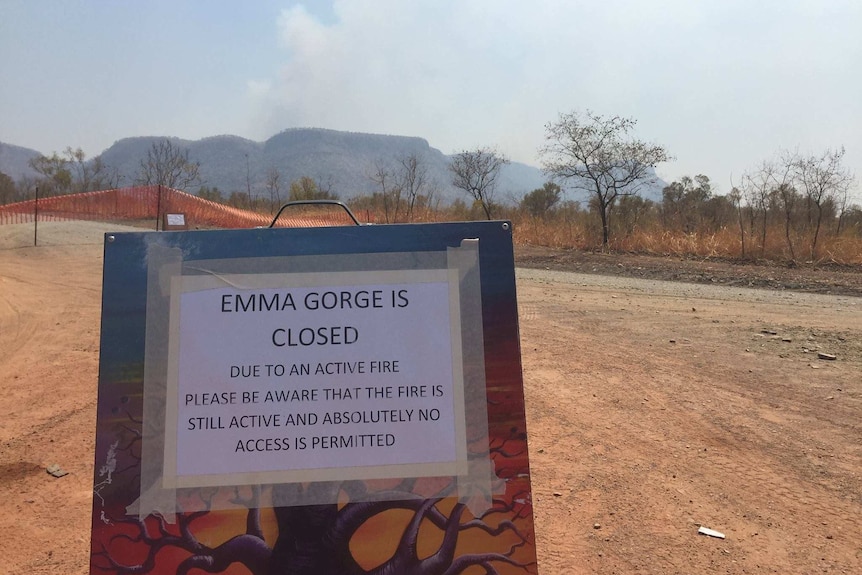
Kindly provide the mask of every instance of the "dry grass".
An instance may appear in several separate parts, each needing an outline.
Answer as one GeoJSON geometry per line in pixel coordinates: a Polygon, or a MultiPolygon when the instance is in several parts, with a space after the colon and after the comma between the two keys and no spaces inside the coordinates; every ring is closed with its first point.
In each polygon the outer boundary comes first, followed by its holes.
{"type": "MultiPolygon", "coordinates": [[[[746,233],[744,252],[738,228],[725,227],[715,231],[686,233],[664,229],[654,221],[641,226],[632,226],[632,230],[616,231],[612,234],[609,248],[613,251],[661,256],[692,257],[707,259],[741,260],[822,264],[826,263],[853,266],[862,265],[862,237],[849,234],[835,235],[831,232],[820,233],[815,259],[811,257],[810,235],[792,235],[793,254],[788,245],[782,225],[768,226],[764,242],[761,234],[746,233]]],[[[545,218],[532,217],[515,210],[498,213],[499,218],[513,220],[516,243],[562,249],[593,251],[601,250],[601,232],[592,214],[582,213],[567,217],[545,218]]],[[[470,214],[441,209],[418,211],[412,222],[463,221],[470,218],[470,214]]],[[[384,222],[382,215],[364,209],[359,219],[374,222],[384,222]]]]}
{"type": "MultiPolygon", "coordinates": [[[[862,266],[862,236],[851,231],[837,235],[829,228],[821,232],[814,258],[811,253],[811,235],[794,232],[791,237],[793,249],[788,245],[783,225],[768,225],[764,242],[762,233],[746,233],[744,251],[738,227],[725,227],[715,231],[686,233],[664,229],[653,218],[645,222],[633,224],[627,230],[613,230],[609,247],[613,251],[661,256],[688,257],[711,259],[764,261],[800,264],[862,266]]],[[[499,218],[513,220],[516,243],[568,250],[598,251],[602,249],[600,228],[594,215],[586,212],[571,212],[547,218],[531,217],[516,209],[510,209],[494,215],[499,218]]],[[[423,206],[412,213],[411,222],[420,223],[481,219],[481,213],[474,209],[433,209],[423,206]]],[[[2,226],[8,233],[0,239],[0,248],[20,247],[33,244],[33,224],[12,224],[2,226]]],[[[383,214],[368,208],[355,212],[361,222],[387,223],[383,214]]],[[[40,223],[41,243],[50,242],[51,222],[40,223]]],[[[343,225],[351,225],[345,216],[343,225]]]]}
{"type": "MultiPolygon", "coordinates": [[[[785,237],[783,227],[777,225],[767,229],[765,242],[761,242],[761,236],[745,235],[745,252],[743,252],[739,229],[723,228],[717,231],[688,233],[665,230],[658,226],[649,226],[611,235],[610,250],[664,256],[729,259],[734,260],[764,260],[778,262],[812,263],[816,264],[829,263],[858,266],[862,264],[862,238],[849,235],[824,234],[819,239],[815,257],[811,258],[811,236],[793,236],[793,255],[785,237]]],[[[601,248],[600,235],[594,224],[588,221],[543,219],[515,216],[515,242],[524,244],[545,246],[560,249],[596,250],[601,248]]]]}
{"type": "Polygon", "coordinates": [[[842,237],[831,237],[826,239],[818,251],[821,256],[821,260],[844,265],[862,265],[862,238],[854,237],[842,237]]]}

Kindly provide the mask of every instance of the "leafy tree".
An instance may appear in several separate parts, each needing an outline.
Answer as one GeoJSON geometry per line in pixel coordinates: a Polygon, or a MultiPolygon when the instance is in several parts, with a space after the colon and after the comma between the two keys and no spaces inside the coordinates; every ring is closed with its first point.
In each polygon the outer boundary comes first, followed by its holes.
{"type": "Polygon", "coordinates": [[[80,147],[75,149],[67,146],[61,155],[55,152],[50,156],[41,155],[30,160],[29,164],[40,176],[38,183],[41,193],[46,196],[93,191],[116,187],[120,177],[117,171],[106,166],[100,156],[88,161],[85,153],[80,147]]]}
{"type": "Polygon", "coordinates": [[[444,214],[442,219],[452,221],[464,221],[471,219],[469,215],[470,209],[462,197],[456,197],[445,209],[444,214]]]}
{"type": "Polygon", "coordinates": [[[186,189],[202,183],[199,162],[192,162],[189,158],[189,151],[182,149],[166,138],[152,144],[145,159],[141,160],[137,181],[144,185],[160,185],[177,189],[186,189]]]}
{"type": "Polygon", "coordinates": [[[632,234],[639,229],[643,228],[653,215],[655,211],[655,203],[650,200],[634,195],[628,195],[620,198],[616,207],[615,229],[620,231],[627,236],[632,234]]]}
{"type": "Polygon", "coordinates": [[[74,181],[73,187],[76,192],[84,192],[115,188],[119,185],[120,176],[117,170],[105,165],[100,155],[88,161],[86,155],[80,147],[75,149],[67,147],[64,152],[69,168],[73,175],[74,181]]]}
{"type": "Polygon", "coordinates": [[[228,197],[226,203],[230,206],[242,209],[249,209],[251,206],[250,198],[246,192],[232,191],[228,197]]]}
{"type": "Polygon", "coordinates": [[[545,172],[556,179],[591,195],[601,220],[603,248],[607,249],[610,235],[610,213],[619,197],[639,194],[640,189],[655,182],[654,167],[671,159],[664,147],[637,139],[630,135],[636,125],[636,120],[619,116],[604,117],[588,110],[584,115],[574,112],[561,114],[557,121],[546,124],[546,139],[548,143],[540,149],[545,172]]]}
{"type": "Polygon", "coordinates": [[[665,187],[662,192],[662,218],[665,226],[678,229],[686,233],[692,233],[702,226],[705,211],[708,202],[711,198],[712,188],[708,177],[699,173],[694,179],[686,175],[665,187]]]}
{"type": "Polygon", "coordinates": [[[520,208],[532,216],[535,217],[543,218],[550,214],[561,199],[561,189],[559,185],[553,182],[546,182],[542,188],[535,189],[524,196],[520,203],[520,208]]]}
{"type": "Polygon", "coordinates": [[[15,183],[11,177],[0,171],[0,205],[11,203],[18,200],[18,192],[15,183]]]}
{"type": "Polygon", "coordinates": [[[703,207],[702,220],[704,226],[710,231],[714,232],[733,224],[736,216],[736,209],[733,203],[732,198],[726,195],[712,195],[705,203],[703,207]]]}
{"type": "Polygon", "coordinates": [[[207,200],[219,203],[224,203],[225,199],[221,191],[216,187],[211,188],[206,186],[202,186],[199,190],[197,195],[201,198],[207,200]]]}
{"type": "Polygon", "coordinates": [[[480,204],[487,219],[491,219],[494,206],[494,194],[496,190],[497,179],[502,168],[509,163],[508,159],[493,148],[483,147],[473,150],[466,150],[459,153],[454,156],[449,166],[452,177],[452,184],[472,197],[474,201],[480,204]]]}
{"type": "Polygon", "coordinates": [[[334,200],[338,199],[336,194],[327,187],[322,186],[319,182],[309,177],[304,176],[290,183],[289,201],[314,200],[334,200]]]}
{"type": "Polygon", "coordinates": [[[862,237],[862,208],[858,205],[853,205],[845,209],[843,216],[843,228],[847,233],[851,233],[858,237],[862,237]]]}
{"type": "Polygon", "coordinates": [[[73,183],[72,174],[69,168],[69,160],[61,156],[55,152],[50,156],[41,155],[30,159],[28,163],[33,170],[40,174],[40,178],[38,183],[42,196],[49,196],[65,194],[71,192],[73,183]]]}

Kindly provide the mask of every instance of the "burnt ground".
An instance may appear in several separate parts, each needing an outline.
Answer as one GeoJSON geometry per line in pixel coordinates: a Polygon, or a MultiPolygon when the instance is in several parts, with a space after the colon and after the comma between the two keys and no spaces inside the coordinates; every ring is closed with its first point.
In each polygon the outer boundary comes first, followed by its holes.
{"type": "Polygon", "coordinates": [[[794,266],[771,262],[732,261],[727,260],[666,257],[624,253],[606,253],[572,250],[558,250],[539,246],[517,245],[515,249],[516,265],[520,267],[638,278],[777,290],[787,290],[822,294],[862,296],[862,266],[847,266],[836,264],[802,264],[794,266]]]}

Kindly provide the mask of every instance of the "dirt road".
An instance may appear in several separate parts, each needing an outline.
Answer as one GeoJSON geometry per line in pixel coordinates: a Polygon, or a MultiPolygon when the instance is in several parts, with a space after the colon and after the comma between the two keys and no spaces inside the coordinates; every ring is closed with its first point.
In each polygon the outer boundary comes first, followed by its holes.
{"type": "MultiPolygon", "coordinates": [[[[519,270],[518,289],[540,573],[862,573],[862,325],[862,298],[693,285],[545,271],[519,270]],[[725,533],[725,540],[696,534],[700,525],[725,533]],[[818,359],[818,352],[834,355],[834,360],[818,359]]],[[[0,515],[0,573],[87,574],[92,484],[101,273],[100,244],[0,250],[0,515]],[[70,474],[58,479],[44,472],[54,462],[70,474]]]]}
{"type": "Polygon", "coordinates": [[[858,573],[862,567],[862,323],[862,299],[522,270],[519,281],[522,345],[540,563],[543,573],[858,573]],[[724,541],[696,534],[700,525],[725,533],[724,541]],[[818,351],[838,356],[835,360],[818,360],[818,351]]]}

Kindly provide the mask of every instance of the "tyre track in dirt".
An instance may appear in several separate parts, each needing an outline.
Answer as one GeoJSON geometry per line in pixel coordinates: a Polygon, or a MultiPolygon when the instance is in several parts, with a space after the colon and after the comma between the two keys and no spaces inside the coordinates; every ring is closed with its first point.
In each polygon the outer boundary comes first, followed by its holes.
{"type": "Polygon", "coordinates": [[[26,345],[34,335],[36,327],[27,314],[25,307],[22,311],[22,304],[11,298],[8,294],[20,292],[20,283],[11,278],[0,275],[0,362],[4,361],[26,345]]]}
{"type": "MultiPolygon", "coordinates": [[[[98,320],[101,277],[101,261],[94,252],[85,264],[77,255],[78,249],[67,247],[49,247],[35,250],[12,250],[4,253],[3,277],[1,300],[7,302],[6,311],[0,311],[3,351],[0,355],[0,370],[12,383],[4,391],[8,400],[0,403],[0,417],[4,422],[0,435],[0,442],[10,439],[8,432],[27,422],[40,421],[57,421],[65,410],[78,407],[87,402],[76,392],[82,384],[76,377],[76,373],[91,371],[98,361],[98,320]],[[45,401],[46,392],[64,401],[45,401]],[[28,405],[27,411],[19,409],[19,405],[28,405]]],[[[89,381],[87,387],[95,391],[95,381],[89,381]]]]}
{"type": "Polygon", "coordinates": [[[88,563],[89,515],[92,498],[93,462],[101,273],[101,247],[97,246],[64,246],[0,250],[0,383],[3,399],[0,403],[0,499],[4,513],[0,517],[0,573],[86,573],[88,563]],[[50,464],[57,464],[70,475],[56,479],[45,472],[50,464]]]}

